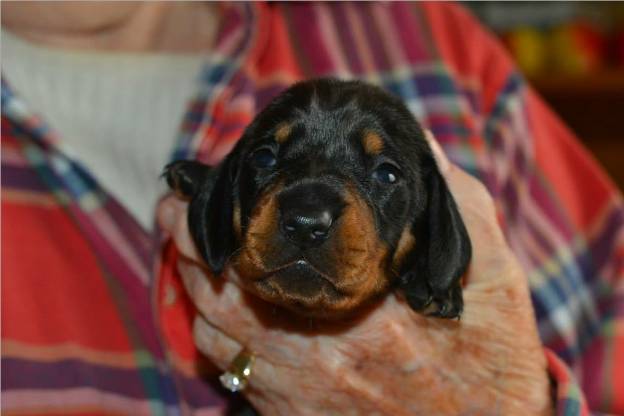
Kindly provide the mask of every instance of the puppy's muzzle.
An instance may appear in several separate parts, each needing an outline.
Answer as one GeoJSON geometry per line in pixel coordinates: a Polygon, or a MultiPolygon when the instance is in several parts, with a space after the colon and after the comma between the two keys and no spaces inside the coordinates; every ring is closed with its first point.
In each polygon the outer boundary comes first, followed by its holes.
{"type": "Polygon", "coordinates": [[[306,184],[287,188],[282,191],[278,197],[280,232],[290,241],[301,249],[305,249],[320,246],[327,240],[333,227],[342,213],[344,202],[340,194],[325,184],[306,184]]]}

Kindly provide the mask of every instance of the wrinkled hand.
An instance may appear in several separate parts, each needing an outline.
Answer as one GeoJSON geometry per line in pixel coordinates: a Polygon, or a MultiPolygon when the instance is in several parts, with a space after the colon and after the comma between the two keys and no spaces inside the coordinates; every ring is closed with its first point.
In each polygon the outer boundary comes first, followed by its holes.
{"type": "Polygon", "coordinates": [[[552,409],[545,357],[537,332],[526,279],[514,256],[508,247],[497,223],[493,201],[481,183],[448,162],[435,141],[428,135],[440,168],[459,206],[473,244],[473,258],[467,277],[464,291],[465,309],[460,322],[424,317],[414,312],[397,296],[391,295],[357,322],[342,326],[320,322],[299,322],[289,313],[253,299],[238,287],[232,274],[218,283],[206,276],[187,229],[186,204],[172,196],[165,200],[159,209],[160,224],[171,234],[184,257],[178,265],[186,287],[200,312],[195,322],[194,337],[200,350],[224,371],[243,345],[256,353],[256,361],[245,395],[261,413],[269,415],[339,414],[442,415],[475,414],[524,415],[551,414],[552,409]]]}

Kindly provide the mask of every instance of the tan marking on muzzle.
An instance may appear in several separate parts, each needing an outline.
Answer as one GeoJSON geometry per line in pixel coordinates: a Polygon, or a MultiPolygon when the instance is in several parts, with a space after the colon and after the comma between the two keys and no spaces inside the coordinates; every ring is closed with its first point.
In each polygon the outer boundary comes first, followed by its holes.
{"type": "Polygon", "coordinates": [[[350,295],[333,307],[336,311],[344,311],[353,309],[386,289],[390,280],[390,276],[385,267],[388,253],[387,247],[379,238],[371,209],[352,187],[348,186],[345,192],[345,199],[346,205],[340,218],[337,233],[337,249],[332,258],[336,265],[337,275],[341,277],[337,283],[337,287],[350,295]]]}
{"type": "Polygon", "coordinates": [[[352,187],[348,186],[344,193],[345,207],[329,239],[321,247],[327,250],[327,261],[333,274],[331,278],[338,291],[344,296],[330,299],[320,296],[318,302],[306,299],[299,299],[279,290],[269,292],[258,290],[254,283],[268,276],[267,259],[278,258],[284,241],[279,235],[277,195],[282,188],[282,184],[277,184],[262,195],[252,212],[248,228],[246,229],[241,248],[233,260],[233,264],[240,277],[242,283],[247,285],[261,297],[268,301],[281,304],[295,309],[302,304],[308,305],[304,312],[312,316],[338,317],[355,309],[385,291],[394,275],[387,269],[389,252],[387,246],[379,238],[372,211],[366,203],[352,187]]]}
{"type": "Polygon", "coordinates": [[[278,228],[277,219],[278,215],[277,196],[281,188],[281,184],[277,184],[266,191],[260,198],[252,211],[250,219],[245,235],[242,239],[241,251],[234,260],[235,267],[243,280],[255,280],[265,276],[267,272],[263,258],[272,255],[271,251],[277,249],[271,243],[275,238],[278,228]]]}

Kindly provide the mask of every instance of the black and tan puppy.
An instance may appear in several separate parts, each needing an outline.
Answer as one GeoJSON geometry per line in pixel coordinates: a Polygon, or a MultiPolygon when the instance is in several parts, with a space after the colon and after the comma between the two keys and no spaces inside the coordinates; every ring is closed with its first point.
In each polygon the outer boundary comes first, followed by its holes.
{"type": "Polygon", "coordinates": [[[175,162],[166,168],[165,175],[171,187],[189,199],[189,228],[199,251],[216,275],[226,267],[233,267],[248,290],[262,298],[308,316],[330,318],[343,316],[394,288],[402,291],[411,307],[431,315],[447,318],[459,317],[463,306],[460,279],[470,261],[471,245],[459,212],[443,178],[438,170],[421,128],[404,104],[397,98],[376,87],[361,82],[320,79],[296,84],[273,100],[253,121],[233,150],[221,164],[213,168],[191,161],[175,162]]]}

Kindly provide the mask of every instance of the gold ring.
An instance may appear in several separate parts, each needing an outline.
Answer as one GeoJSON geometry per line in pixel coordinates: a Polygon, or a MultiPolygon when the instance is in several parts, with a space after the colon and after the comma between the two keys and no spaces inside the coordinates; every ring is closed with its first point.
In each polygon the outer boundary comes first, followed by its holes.
{"type": "Polygon", "coordinates": [[[244,390],[248,384],[249,377],[251,374],[251,370],[255,360],[254,354],[245,348],[243,348],[232,361],[227,371],[220,376],[219,379],[224,388],[225,388],[231,392],[236,392],[244,390]]]}

